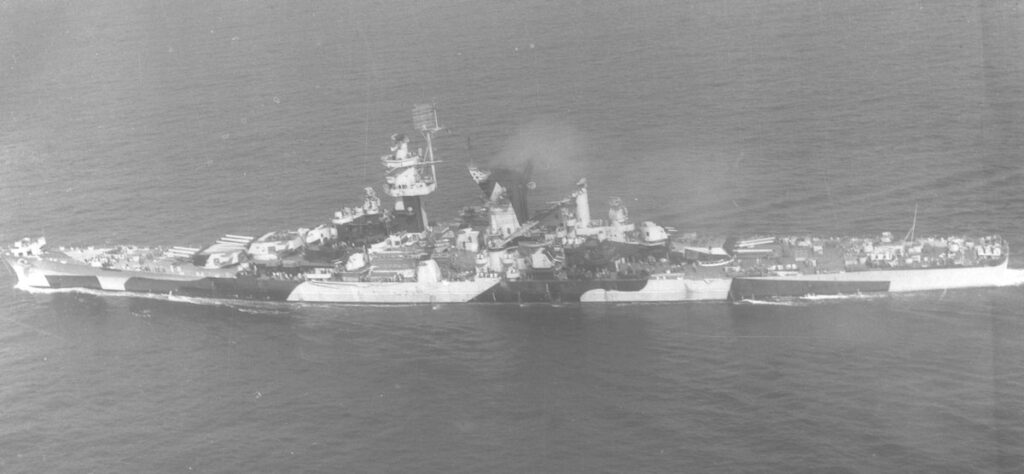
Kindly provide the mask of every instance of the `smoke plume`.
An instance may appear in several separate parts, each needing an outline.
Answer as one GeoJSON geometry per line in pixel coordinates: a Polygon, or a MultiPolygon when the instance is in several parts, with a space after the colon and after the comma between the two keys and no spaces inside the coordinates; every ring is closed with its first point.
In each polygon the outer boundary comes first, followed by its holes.
{"type": "Polygon", "coordinates": [[[584,159],[587,154],[586,143],[581,133],[572,127],[558,123],[551,119],[538,119],[519,128],[515,134],[510,137],[499,153],[481,161],[480,166],[486,169],[506,169],[522,171],[531,160],[533,164],[533,175],[529,178],[540,187],[547,189],[562,189],[574,183],[580,176],[584,159]]]}

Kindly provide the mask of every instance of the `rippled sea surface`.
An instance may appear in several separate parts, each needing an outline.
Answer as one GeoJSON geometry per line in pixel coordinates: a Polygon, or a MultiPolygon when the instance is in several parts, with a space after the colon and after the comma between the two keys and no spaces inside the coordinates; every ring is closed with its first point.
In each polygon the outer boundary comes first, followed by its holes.
{"type": "MultiPolygon", "coordinates": [[[[535,204],[559,198],[576,179],[587,176],[596,213],[607,196],[622,196],[633,216],[699,232],[856,234],[905,233],[918,206],[918,234],[1001,233],[1013,248],[1024,248],[1024,13],[1016,2],[821,1],[547,2],[257,2],[0,1],[0,241],[44,233],[52,244],[202,245],[225,233],[249,234],[319,224],[382,179],[377,159],[392,133],[409,131],[411,104],[435,101],[449,133],[437,139],[442,188],[425,205],[441,221],[478,198],[463,164],[537,161],[535,204]]],[[[406,306],[258,305],[18,291],[10,271],[0,277],[0,472],[1021,472],[1024,468],[1024,291],[1021,287],[768,304],[692,304],[579,306],[406,306]]]]}

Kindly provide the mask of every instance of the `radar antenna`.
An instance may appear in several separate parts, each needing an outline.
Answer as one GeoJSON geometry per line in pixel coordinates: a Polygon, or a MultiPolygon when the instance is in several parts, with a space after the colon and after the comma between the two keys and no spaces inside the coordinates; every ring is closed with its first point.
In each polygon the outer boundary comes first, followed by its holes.
{"type": "Polygon", "coordinates": [[[414,128],[424,136],[427,144],[426,158],[430,166],[432,182],[437,183],[435,161],[432,146],[432,135],[443,129],[438,122],[435,105],[431,104],[418,104],[413,107],[413,116],[414,128]]]}
{"type": "Polygon", "coordinates": [[[904,238],[904,242],[909,242],[913,240],[916,227],[916,222],[918,211],[918,206],[915,202],[915,207],[912,225],[908,232],[904,238]]]}

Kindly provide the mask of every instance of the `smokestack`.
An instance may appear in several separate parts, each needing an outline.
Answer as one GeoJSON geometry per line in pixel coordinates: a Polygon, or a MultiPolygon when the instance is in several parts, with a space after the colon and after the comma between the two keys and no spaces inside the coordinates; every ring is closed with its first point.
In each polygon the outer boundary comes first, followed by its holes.
{"type": "Polygon", "coordinates": [[[484,171],[474,167],[470,167],[470,173],[481,189],[488,200],[493,200],[497,197],[496,188],[503,189],[520,223],[528,222],[529,214],[527,199],[527,193],[529,189],[529,183],[533,165],[532,161],[528,161],[522,171],[506,168],[498,168],[488,171],[484,171]]]}
{"type": "Polygon", "coordinates": [[[591,219],[585,179],[582,179],[577,183],[578,189],[576,193],[576,211],[578,223],[578,227],[583,228],[589,227],[591,219]]]}

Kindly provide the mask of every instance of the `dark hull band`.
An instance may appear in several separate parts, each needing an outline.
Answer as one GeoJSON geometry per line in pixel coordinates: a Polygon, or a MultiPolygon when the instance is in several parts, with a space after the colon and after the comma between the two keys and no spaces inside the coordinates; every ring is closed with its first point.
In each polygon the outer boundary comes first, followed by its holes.
{"type": "Polygon", "coordinates": [[[773,280],[738,278],[734,278],[730,287],[729,300],[736,301],[746,299],[764,299],[798,297],[813,295],[848,295],[889,292],[890,282],[886,281],[818,281],[796,280],[773,280]]]}
{"type": "Polygon", "coordinates": [[[103,290],[98,278],[91,275],[47,275],[46,278],[50,288],[59,289],[82,289],[103,290]]]}
{"type": "Polygon", "coordinates": [[[221,278],[208,278],[192,281],[174,281],[145,278],[129,278],[125,284],[125,290],[132,292],[166,294],[173,294],[181,296],[264,301],[287,301],[290,294],[300,282],[285,280],[263,280],[249,277],[231,279],[221,278]]]}

